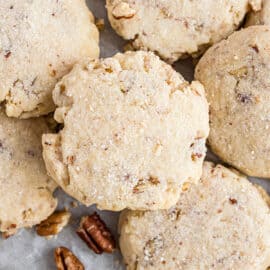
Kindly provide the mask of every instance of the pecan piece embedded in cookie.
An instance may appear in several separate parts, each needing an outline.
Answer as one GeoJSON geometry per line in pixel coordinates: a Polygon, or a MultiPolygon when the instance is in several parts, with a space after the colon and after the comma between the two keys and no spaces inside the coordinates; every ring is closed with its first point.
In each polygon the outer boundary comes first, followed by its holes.
{"type": "Polygon", "coordinates": [[[95,212],[95,213],[89,216],[86,216],[81,219],[80,227],[77,231],[77,233],[82,240],[87,244],[89,248],[93,250],[96,254],[100,254],[104,252],[111,253],[114,251],[115,247],[115,241],[111,233],[104,222],[101,219],[99,215],[95,212]]]}
{"type": "Polygon", "coordinates": [[[64,247],[58,247],[57,249],[56,247],[54,254],[57,270],[83,270],[85,269],[83,265],[77,257],[68,249],[64,247]]]}

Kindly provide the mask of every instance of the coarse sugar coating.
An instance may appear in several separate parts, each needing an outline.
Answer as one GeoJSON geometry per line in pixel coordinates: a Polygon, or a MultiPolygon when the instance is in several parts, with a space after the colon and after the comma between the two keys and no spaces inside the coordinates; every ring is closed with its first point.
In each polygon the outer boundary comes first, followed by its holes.
{"type": "Polygon", "coordinates": [[[201,59],[196,67],[195,78],[204,85],[208,101],[210,105],[210,134],[208,140],[211,148],[220,158],[248,175],[253,176],[270,178],[270,141],[269,137],[270,119],[270,78],[268,75],[270,71],[270,26],[252,26],[234,33],[226,40],[224,40],[210,48],[201,59]]]}
{"type": "Polygon", "coordinates": [[[31,0],[22,0],[18,1],[12,0],[0,0],[0,7],[0,101],[5,103],[6,112],[9,116],[23,118],[27,118],[46,114],[54,110],[55,106],[52,100],[52,91],[57,81],[64,75],[68,73],[75,63],[83,57],[98,57],[99,53],[98,41],[99,37],[97,29],[93,22],[93,17],[86,5],[84,0],[31,0]]]}
{"type": "Polygon", "coordinates": [[[161,209],[168,208],[177,202],[181,188],[187,182],[197,182],[201,175],[202,165],[206,150],[205,143],[209,131],[208,122],[208,105],[204,95],[204,90],[201,84],[197,82],[189,83],[178,73],[152,53],[144,52],[129,52],[124,54],[117,54],[113,57],[99,60],[87,60],[75,66],[71,73],[64,77],[57,85],[53,92],[53,96],[56,106],[55,119],[59,122],[63,123],[64,127],[58,134],[48,134],[43,136],[43,154],[48,172],[54,179],[66,192],[86,205],[96,204],[100,208],[110,210],[121,210],[125,208],[136,209],[161,209]]]}
{"type": "Polygon", "coordinates": [[[172,270],[179,269],[192,270],[196,269],[207,270],[241,269],[250,270],[265,270],[270,264],[270,213],[269,208],[258,190],[243,176],[222,166],[206,162],[204,166],[201,180],[198,185],[192,184],[186,192],[181,193],[178,203],[169,210],[149,211],[144,212],[126,210],[121,214],[119,226],[120,238],[120,247],[128,270],[172,270]]]}

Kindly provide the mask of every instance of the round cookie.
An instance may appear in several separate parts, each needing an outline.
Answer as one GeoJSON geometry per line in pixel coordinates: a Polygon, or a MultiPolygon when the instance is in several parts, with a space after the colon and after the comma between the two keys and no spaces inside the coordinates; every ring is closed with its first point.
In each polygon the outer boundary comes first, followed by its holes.
{"type": "Polygon", "coordinates": [[[200,54],[210,45],[217,42],[231,34],[239,25],[247,12],[251,9],[256,11],[260,9],[261,4],[261,0],[230,0],[226,1],[220,0],[203,0],[199,1],[187,0],[155,0],[134,1],[132,0],[106,0],[107,4],[108,16],[112,26],[116,31],[120,35],[124,38],[132,41],[132,45],[137,49],[149,50],[157,52],[163,58],[172,62],[189,55],[196,56],[200,54]]]}
{"type": "Polygon", "coordinates": [[[96,204],[100,208],[110,210],[121,210],[125,208],[138,209],[161,209],[168,208],[177,202],[182,185],[186,182],[197,182],[201,174],[202,164],[205,154],[205,141],[209,131],[208,122],[208,106],[202,85],[196,81],[190,84],[184,80],[182,76],[152,53],[142,52],[129,52],[125,54],[118,54],[111,58],[88,61],[75,66],[71,73],[63,78],[57,85],[53,93],[54,102],[57,106],[54,119],[64,124],[64,128],[57,134],[48,134],[43,136],[43,154],[48,172],[65,191],[86,205],[96,204]]]}
{"type": "Polygon", "coordinates": [[[98,42],[98,32],[96,27],[93,22],[93,17],[86,5],[84,0],[61,0],[57,1],[53,0],[32,0],[34,1],[24,0],[17,1],[11,0],[1,2],[0,15],[0,101],[5,101],[6,113],[10,116],[24,118],[42,115],[54,110],[54,105],[51,95],[53,89],[57,81],[70,70],[77,61],[83,57],[98,57],[99,53],[98,42]]]}
{"type": "Polygon", "coordinates": [[[120,238],[120,247],[128,270],[166,270],[179,269],[192,270],[196,269],[207,270],[241,269],[250,270],[262,270],[270,266],[270,215],[269,208],[258,191],[245,177],[222,166],[206,162],[204,165],[202,178],[198,185],[192,184],[186,192],[182,193],[176,206],[168,210],[143,212],[137,211],[124,211],[121,215],[119,224],[120,238]]]}
{"type": "Polygon", "coordinates": [[[250,176],[265,177],[270,177],[270,141],[269,137],[270,121],[270,80],[269,76],[270,68],[270,28],[266,26],[252,26],[233,34],[229,38],[210,48],[201,59],[196,68],[195,77],[204,84],[208,100],[210,104],[210,127],[209,144],[213,151],[222,159],[250,176]]]}
{"type": "Polygon", "coordinates": [[[57,200],[53,198],[52,194],[56,186],[54,182],[47,176],[46,170],[42,156],[42,150],[41,137],[43,133],[49,131],[46,121],[42,118],[38,119],[20,120],[9,118],[5,115],[3,108],[0,108],[0,156],[1,160],[0,167],[0,232],[4,232],[8,235],[13,234],[18,229],[22,227],[30,227],[38,223],[47,218],[54,210],[57,204],[57,200]]]}
{"type": "Polygon", "coordinates": [[[261,10],[256,12],[251,12],[248,16],[246,24],[246,26],[255,25],[270,25],[270,1],[268,0],[263,0],[261,10]]]}

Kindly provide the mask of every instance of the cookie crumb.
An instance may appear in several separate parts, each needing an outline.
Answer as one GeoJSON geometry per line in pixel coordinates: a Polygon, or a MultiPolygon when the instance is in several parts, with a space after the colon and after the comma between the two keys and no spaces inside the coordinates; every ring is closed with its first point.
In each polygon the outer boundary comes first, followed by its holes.
{"type": "Polygon", "coordinates": [[[79,205],[77,201],[72,201],[70,204],[72,208],[77,208],[79,205]]]}
{"type": "Polygon", "coordinates": [[[104,19],[100,18],[97,18],[95,22],[95,24],[99,31],[103,31],[105,28],[105,23],[104,19]]]}

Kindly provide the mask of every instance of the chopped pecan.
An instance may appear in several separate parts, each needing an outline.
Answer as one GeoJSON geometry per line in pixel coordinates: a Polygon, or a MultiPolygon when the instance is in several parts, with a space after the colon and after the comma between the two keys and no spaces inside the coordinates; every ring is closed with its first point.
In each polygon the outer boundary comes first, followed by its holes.
{"type": "Polygon", "coordinates": [[[189,190],[191,185],[190,182],[184,182],[182,186],[182,191],[188,191],[189,190]]]}
{"type": "Polygon", "coordinates": [[[135,186],[134,186],[132,191],[133,191],[134,194],[138,194],[142,193],[146,190],[148,185],[150,184],[152,185],[156,185],[160,184],[160,180],[157,177],[149,175],[151,176],[144,178],[140,178],[137,182],[135,186]]]}
{"type": "Polygon", "coordinates": [[[7,51],[4,56],[7,60],[10,56],[11,54],[11,52],[10,51],[7,51]]]}
{"type": "Polygon", "coordinates": [[[196,161],[196,160],[201,158],[203,155],[200,153],[192,153],[191,157],[192,161],[196,161]]]}
{"type": "Polygon", "coordinates": [[[252,45],[251,48],[257,53],[259,53],[259,50],[258,45],[254,44],[256,45],[252,45]]]}
{"type": "Polygon", "coordinates": [[[83,270],[85,269],[83,265],[75,255],[68,249],[64,247],[59,247],[55,249],[54,256],[56,264],[57,270],[83,270]]]}
{"type": "Polygon", "coordinates": [[[151,176],[150,175],[149,180],[151,183],[151,184],[156,185],[160,184],[160,182],[158,178],[153,176],[151,176]]]}
{"type": "Polygon", "coordinates": [[[106,225],[101,219],[97,213],[95,211],[95,213],[89,216],[82,217],[80,224],[80,226],[77,231],[78,236],[87,244],[89,248],[93,250],[96,254],[101,254],[104,252],[111,253],[114,251],[115,247],[115,242],[113,237],[106,225]]]}
{"type": "Polygon", "coordinates": [[[235,204],[237,204],[237,200],[233,198],[229,198],[229,202],[234,205],[235,204]]]}
{"type": "Polygon", "coordinates": [[[137,183],[133,188],[133,192],[134,194],[138,194],[144,192],[145,184],[145,183],[144,179],[139,179],[137,183]]]}
{"type": "Polygon", "coordinates": [[[37,234],[41,236],[49,236],[56,235],[68,224],[71,214],[67,211],[57,211],[54,213],[45,220],[40,223],[36,228],[37,234]]]}
{"type": "Polygon", "coordinates": [[[248,68],[246,66],[242,66],[244,67],[241,67],[237,69],[229,71],[229,74],[235,76],[236,78],[240,78],[245,77],[248,73],[248,68]]]}

